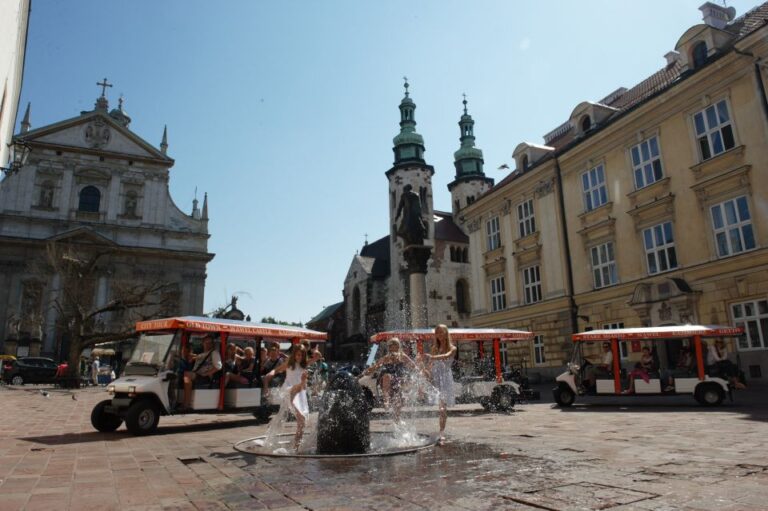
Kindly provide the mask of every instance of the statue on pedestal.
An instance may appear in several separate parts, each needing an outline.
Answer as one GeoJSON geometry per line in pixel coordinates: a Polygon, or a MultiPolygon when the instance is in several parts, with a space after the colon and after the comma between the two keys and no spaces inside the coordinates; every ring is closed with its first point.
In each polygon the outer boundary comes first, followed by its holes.
{"type": "Polygon", "coordinates": [[[423,245],[424,240],[428,233],[427,225],[422,218],[422,210],[421,201],[419,195],[412,190],[412,185],[407,184],[403,187],[403,191],[398,206],[395,220],[399,219],[402,212],[403,217],[397,229],[396,233],[404,240],[406,245],[423,245]]]}

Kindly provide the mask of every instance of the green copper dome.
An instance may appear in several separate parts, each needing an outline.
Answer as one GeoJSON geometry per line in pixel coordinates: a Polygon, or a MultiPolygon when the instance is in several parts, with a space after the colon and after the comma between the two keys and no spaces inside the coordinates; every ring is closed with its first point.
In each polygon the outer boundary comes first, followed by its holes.
{"type": "Polygon", "coordinates": [[[463,101],[464,111],[460,119],[459,124],[461,135],[460,139],[461,147],[454,154],[456,173],[456,179],[471,175],[477,175],[484,178],[483,167],[484,162],[482,150],[475,147],[474,125],[474,121],[467,111],[467,101],[465,96],[463,101]]]}
{"type": "Polygon", "coordinates": [[[405,95],[399,106],[401,116],[400,125],[400,133],[393,138],[393,151],[395,155],[395,164],[410,162],[415,162],[424,163],[423,154],[425,150],[423,137],[416,130],[415,113],[416,105],[410,97],[408,89],[409,85],[406,79],[404,86],[405,90],[405,95]]]}

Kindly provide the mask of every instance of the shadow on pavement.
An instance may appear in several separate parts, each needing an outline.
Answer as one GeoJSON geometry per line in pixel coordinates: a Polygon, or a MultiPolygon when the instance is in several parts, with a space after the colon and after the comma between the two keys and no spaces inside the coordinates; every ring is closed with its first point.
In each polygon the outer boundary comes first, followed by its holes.
{"type": "Polygon", "coordinates": [[[597,398],[593,401],[589,398],[579,402],[570,407],[562,408],[552,403],[552,409],[565,413],[587,413],[618,412],[630,414],[651,413],[694,413],[698,414],[715,413],[729,413],[741,416],[736,418],[764,422],[768,422],[768,408],[765,404],[759,405],[753,402],[746,402],[742,403],[737,400],[733,403],[726,401],[722,405],[714,407],[706,407],[698,404],[691,398],[686,399],[685,396],[671,398],[662,398],[668,402],[660,403],[658,399],[652,402],[649,398],[597,398]]]}
{"type": "MultiPolygon", "coordinates": [[[[83,433],[71,433],[59,435],[51,435],[32,437],[19,437],[18,440],[49,445],[63,445],[81,443],[118,441],[131,436],[124,428],[112,433],[101,433],[96,431],[83,433]]],[[[159,427],[154,436],[159,436],[173,434],[212,431],[231,428],[251,426],[259,424],[254,418],[229,421],[208,422],[185,425],[176,425],[163,427],[159,427]]]]}

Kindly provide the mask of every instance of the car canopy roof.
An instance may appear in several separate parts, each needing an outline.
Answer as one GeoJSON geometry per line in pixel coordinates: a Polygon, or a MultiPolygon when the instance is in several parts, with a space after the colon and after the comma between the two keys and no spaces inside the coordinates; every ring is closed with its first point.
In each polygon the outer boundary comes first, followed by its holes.
{"type": "MultiPolygon", "coordinates": [[[[475,342],[488,341],[497,339],[503,342],[513,341],[530,340],[534,338],[534,333],[525,331],[508,329],[478,328],[449,328],[450,337],[453,342],[475,342]]],[[[371,343],[380,343],[392,338],[397,338],[403,341],[430,341],[434,340],[434,329],[412,329],[408,330],[396,330],[377,333],[370,338],[371,343]]]]}
{"type": "Polygon", "coordinates": [[[298,327],[270,324],[257,323],[237,320],[191,316],[186,316],[136,322],[136,332],[155,332],[182,329],[194,332],[222,332],[238,336],[257,336],[275,339],[292,339],[299,338],[319,342],[325,341],[327,337],[326,333],[298,327]]]}
{"type": "Polygon", "coordinates": [[[573,334],[572,338],[574,342],[587,341],[607,341],[612,339],[625,340],[660,340],[680,338],[687,338],[695,336],[708,337],[725,337],[742,335],[744,332],[743,328],[737,327],[714,325],[678,325],[674,326],[645,327],[597,330],[573,334]]]}

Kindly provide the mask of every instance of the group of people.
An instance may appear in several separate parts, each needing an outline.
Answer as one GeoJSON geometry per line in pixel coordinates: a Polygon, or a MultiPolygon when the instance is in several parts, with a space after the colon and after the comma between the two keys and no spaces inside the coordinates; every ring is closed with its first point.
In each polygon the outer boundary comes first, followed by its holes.
{"type": "Polygon", "coordinates": [[[457,349],[451,340],[447,326],[441,324],[434,329],[435,341],[432,346],[431,352],[422,354],[415,361],[402,351],[400,340],[396,338],[390,338],[387,343],[387,354],[363,371],[361,377],[379,371],[379,381],[382,391],[384,406],[392,410],[395,420],[399,421],[403,403],[402,387],[404,383],[404,379],[409,371],[421,371],[429,378],[436,389],[439,413],[439,425],[438,444],[445,443],[445,431],[447,420],[447,407],[455,404],[452,368],[457,349]]]}
{"type": "MultiPolygon", "coordinates": [[[[727,348],[723,339],[718,338],[708,345],[706,359],[706,365],[709,372],[714,375],[718,375],[725,378],[737,389],[745,388],[744,384],[738,379],[738,368],[733,362],[729,360],[727,348]]],[[[684,345],[679,349],[675,366],[663,372],[660,376],[664,386],[663,392],[673,392],[675,388],[675,378],[688,376],[695,370],[695,360],[689,347],[684,345]]],[[[658,365],[650,347],[644,345],[640,359],[628,374],[628,388],[622,391],[622,394],[633,394],[635,390],[635,381],[639,378],[648,384],[652,373],[658,371],[658,365]]],[[[613,370],[613,355],[610,343],[606,342],[602,345],[603,351],[600,360],[586,367],[584,379],[589,386],[594,389],[597,377],[611,377],[613,370]]]]}

